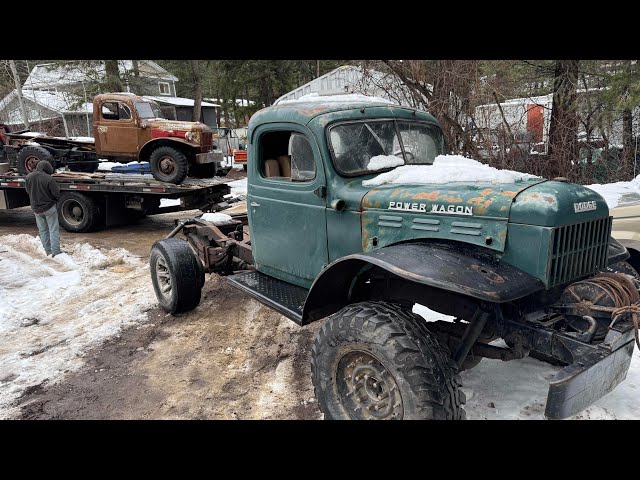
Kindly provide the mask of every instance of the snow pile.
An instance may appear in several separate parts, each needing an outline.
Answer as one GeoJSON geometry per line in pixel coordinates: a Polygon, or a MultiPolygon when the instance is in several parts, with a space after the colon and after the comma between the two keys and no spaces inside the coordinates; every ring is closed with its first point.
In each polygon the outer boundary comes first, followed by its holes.
{"type": "Polygon", "coordinates": [[[228,221],[232,220],[232,216],[222,213],[204,213],[201,217],[202,220],[210,222],[219,222],[228,221]]]}
{"type": "Polygon", "coordinates": [[[346,94],[328,95],[322,96],[317,93],[310,93],[293,100],[284,100],[279,102],[278,105],[292,104],[297,103],[306,103],[310,102],[319,103],[378,103],[393,104],[395,103],[381,97],[372,96],[368,96],[360,94],[346,94]]]}
{"type": "Polygon", "coordinates": [[[245,195],[247,194],[247,178],[245,178],[230,182],[226,183],[231,189],[230,194],[234,196],[245,195]]]}
{"type": "MultiPolygon", "coordinates": [[[[476,367],[461,373],[463,389],[467,399],[465,410],[469,419],[544,419],[544,411],[550,379],[563,368],[528,357],[506,362],[484,358],[476,367]]],[[[640,352],[635,347],[627,378],[611,392],[572,418],[577,419],[640,419],[640,404],[637,400],[640,386],[640,352]]],[[[431,310],[417,303],[412,310],[428,321],[444,320],[452,322],[453,318],[431,310]]],[[[491,343],[498,346],[505,346],[501,339],[491,343]]]]}
{"type": "Polygon", "coordinates": [[[483,182],[495,184],[501,184],[538,177],[525,173],[508,170],[500,170],[472,159],[457,155],[440,155],[435,158],[433,165],[407,165],[401,166],[389,172],[383,173],[371,179],[361,182],[365,186],[377,186],[385,184],[409,184],[413,183],[428,184],[444,184],[452,182],[483,182]]]}
{"type": "Polygon", "coordinates": [[[367,170],[374,171],[404,165],[404,161],[401,157],[389,155],[377,155],[370,159],[367,165],[367,170]]]}
{"type": "Polygon", "coordinates": [[[638,197],[633,200],[640,200],[640,179],[640,174],[632,180],[627,182],[619,182],[607,184],[602,184],[584,185],[588,188],[592,189],[602,196],[603,196],[609,208],[616,208],[620,203],[624,196],[631,197],[638,197]]]}
{"type": "Polygon", "coordinates": [[[131,255],[123,248],[99,250],[87,244],[77,243],[62,244],[65,253],[52,258],[46,256],[38,237],[21,234],[0,236],[0,353],[0,418],[8,418],[17,412],[11,410],[10,404],[29,387],[59,381],[65,373],[81,368],[84,362],[82,358],[87,350],[118,333],[122,328],[145,322],[147,318],[146,312],[156,304],[147,263],[131,255]]]}
{"type": "Polygon", "coordinates": [[[77,137],[69,137],[70,140],[78,142],[89,143],[94,143],[95,141],[94,137],[87,137],[79,136],[77,137]]]}

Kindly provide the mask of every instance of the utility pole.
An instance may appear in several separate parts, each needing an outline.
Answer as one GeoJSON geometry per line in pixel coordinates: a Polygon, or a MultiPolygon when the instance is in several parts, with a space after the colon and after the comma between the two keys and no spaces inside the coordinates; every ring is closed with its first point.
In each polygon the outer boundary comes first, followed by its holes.
{"type": "Polygon", "coordinates": [[[15,85],[19,103],[21,109],[23,120],[24,125],[26,129],[30,129],[30,127],[24,103],[23,101],[21,85],[14,60],[9,60],[10,67],[14,81],[15,85]]]}

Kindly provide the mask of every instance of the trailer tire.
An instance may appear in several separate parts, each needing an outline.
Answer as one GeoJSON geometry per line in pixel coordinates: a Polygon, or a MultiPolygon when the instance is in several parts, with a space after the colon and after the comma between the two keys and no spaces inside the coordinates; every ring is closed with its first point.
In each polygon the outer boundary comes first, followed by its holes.
{"type": "Polygon", "coordinates": [[[19,174],[26,175],[36,170],[36,165],[41,161],[48,161],[55,170],[54,159],[50,152],[42,146],[36,145],[30,145],[22,148],[17,155],[17,167],[19,174]]]}
{"type": "Polygon", "coordinates": [[[191,166],[189,171],[189,175],[193,177],[200,178],[213,178],[218,172],[217,166],[215,163],[199,164],[193,164],[191,166]]]}
{"type": "Polygon", "coordinates": [[[166,146],[161,146],[153,150],[149,158],[151,173],[155,179],[164,182],[178,184],[182,183],[187,176],[189,165],[186,155],[182,152],[172,147],[166,146]]]}
{"type": "Polygon", "coordinates": [[[66,231],[74,233],[83,233],[98,229],[102,224],[102,210],[99,203],[95,198],[76,192],[63,192],[58,202],[58,207],[59,223],[66,231]]]}
{"type": "Polygon", "coordinates": [[[319,407],[327,419],[465,419],[463,405],[466,401],[457,370],[446,348],[438,343],[426,327],[426,322],[416,314],[395,304],[383,302],[363,302],[347,306],[327,319],[316,336],[312,350],[312,378],[319,407]]]}
{"type": "Polygon", "coordinates": [[[174,238],[156,241],[152,248],[150,256],[150,269],[153,286],[159,304],[166,311],[172,314],[184,312],[194,309],[199,303],[201,298],[201,290],[204,283],[204,269],[201,262],[194,253],[187,242],[174,238]]]}

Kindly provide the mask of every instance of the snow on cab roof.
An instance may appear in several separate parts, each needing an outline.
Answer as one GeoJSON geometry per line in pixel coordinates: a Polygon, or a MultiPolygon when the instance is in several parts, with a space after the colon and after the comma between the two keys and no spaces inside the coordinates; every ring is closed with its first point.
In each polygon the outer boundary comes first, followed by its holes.
{"type": "Polygon", "coordinates": [[[388,104],[395,105],[395,103],[385,98],[354,93],[350,94],[320,95],[317,93],[309,93],[311,94],[304,95],[296,99],[276,101],[273,105],[285,105],[303,103],[363,103],[388,104]]]}

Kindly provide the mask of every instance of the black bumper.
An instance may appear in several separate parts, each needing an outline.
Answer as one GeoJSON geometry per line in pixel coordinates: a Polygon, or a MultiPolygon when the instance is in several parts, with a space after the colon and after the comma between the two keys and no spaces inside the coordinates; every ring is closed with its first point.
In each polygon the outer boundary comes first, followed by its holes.
{"type": "MultiPolygon", "coordinates": [[[[634,338],[633,327],[630,321],[616,323],[610,328],[604,341],[597,346],[564,340],[563,345],[572,359],[572,363],[556,374],[550,383],[545,414],[549,419],[564,419],[578,413],[611,391],[626,378],[634,348],[634,338]]],[[[608,266],[629,259],[629,254],[624,245],[614,238],[610,238],[608,250],[608,266]]]]}

